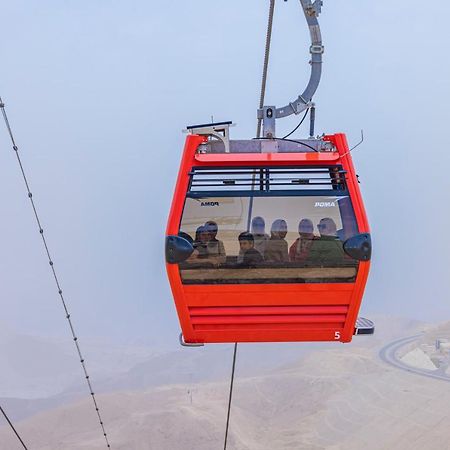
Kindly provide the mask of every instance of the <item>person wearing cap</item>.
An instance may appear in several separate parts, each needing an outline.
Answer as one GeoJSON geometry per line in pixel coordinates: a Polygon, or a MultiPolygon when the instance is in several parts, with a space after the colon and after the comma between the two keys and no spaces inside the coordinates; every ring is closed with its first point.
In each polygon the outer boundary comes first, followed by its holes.
{"type": "Polygon", "coordinates": [[[312,222],[309,218],[300,220],[298,228],[299,236],[296,240],[291,246],[289,250],[289,258],[291,262],[304,262],[308,259],[314,238],[314,227],[312,222]]]}
{"type": "Polygon", "coordinates": [[[285,238],[287,234],[287,224],[285,220],[281,219],[278,219],[273,222],[271,229],[271,236],[267,243],[265,251],[264,258],[266,262],[285,262],[289,261],[288,244],[285,238]]]}

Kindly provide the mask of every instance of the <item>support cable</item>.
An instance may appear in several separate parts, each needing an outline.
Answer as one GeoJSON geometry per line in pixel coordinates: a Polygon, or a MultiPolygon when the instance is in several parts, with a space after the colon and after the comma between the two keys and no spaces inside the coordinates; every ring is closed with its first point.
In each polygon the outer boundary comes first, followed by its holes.
{"type": "Polygon", "coordinates": [[[232,370],[230,386],[229,397],[228,406],[227,417],[225,435],[224,446],[224,450],[228,449],[227,448],[228,432],[229,428],[230,416],[232,400],[233,387],[234,383],[235,368],[237,352],[237,348],[238,344],[236,342],[234,345],[233,361],[232,366],[232,370]]]}
{"type": "MultiPolygon", "coordinates": [[[[264,58],[262,78],[260,97],[259,109],[262,109],[264,106],[268,70],[270,51],[272,34],[275,0],[270,0],[269,16],[267,29],[265,49],[264,58]]],[[[258,118],[257,125],[257,131],[256,136],[259,138],[261,135],[262,118],[258,118]]]]}
{"type": "Polygon", "coordinates": [[[23,166],[19,152],[5,109],[5,105],[0,96],[0,107],[3,117],[12,145],[22,176],[32,208],[45,250],[45,251],[61,301],[70,330],[79,358],[94,406],[105,441],[107,448],[111,448],[97,401],[93,389],[82,352],[75,331],[63,292],[54,264],[39,216],[25,171],[23,166]]]}
{"type": "MultiPolygon", "coordinates": [[[[263,68],[260,95],[259,109],[262,109],[264,106],[266,89],[267,81],[267,77],[270,53],[273,25],[274,10],[275,4],[275,0],[270,0],[269,15],[267,29],[265,48],[263,68]]],[[[252,214],[254,197],[251,195],[249,205],[249,211],[247,219],[247,232],[250,232],[251,224],[251,218],[252,214]]],[[[261,136],[262,118],[257,118],[257,126],[256,137],[258,140],[261,136]]],[[[254,190],[254,186],[256,178],[256,170],[252,177],[252,191],[254,190]]]]}
{"type": "Polygon", "coordinates": [[[28,449],[21,437],[18,433],[11,421],[4,410],[0,404],[0,411],[3,415],[14,433],[22,445],[25,450],[29,450],[28,449]]]}

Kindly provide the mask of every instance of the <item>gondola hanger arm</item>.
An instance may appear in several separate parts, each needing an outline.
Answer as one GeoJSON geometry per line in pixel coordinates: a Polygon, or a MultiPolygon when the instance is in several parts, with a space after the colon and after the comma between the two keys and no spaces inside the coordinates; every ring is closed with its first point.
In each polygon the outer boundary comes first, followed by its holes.
{"type": "Polygon", "coordinates": [[[265,106],[259,109],[257,113],[259,119],[263,119],[264,131],[264,137],[275,137],[275,120],[295,114],[299,114],[314,105],[311,102],[313,96],[317,90],[321,79],[324,48],[322,41],[320,26],[318,20],[323,4],[323,0],[317,0],[313,2],[310,0],[299,0],[305,16],[310,33],[311,39],[310,53],[311,57],[310,63],[311,67],[311,72],[309,81],[304,91],[293,101],[282,107],[278,108],[274,106],[265,106]]]}

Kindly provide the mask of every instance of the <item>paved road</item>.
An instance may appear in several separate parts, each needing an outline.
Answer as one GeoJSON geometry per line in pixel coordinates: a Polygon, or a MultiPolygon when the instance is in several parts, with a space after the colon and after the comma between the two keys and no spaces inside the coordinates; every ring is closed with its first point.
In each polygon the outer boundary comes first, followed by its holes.
{"type": "Polygon", "coordinates": [[[396,358],[396,351],[407,344],[419,339],[423,335],[421,334],[416,335],[396,340],[385,346],[379,351],[379,356],[384,362],[402,370],[419,375],[450,382],[450,376],[445,374],[445,368],[433,370],[420,369],[412,367],[404,363],[400,360],[396,358]]]}

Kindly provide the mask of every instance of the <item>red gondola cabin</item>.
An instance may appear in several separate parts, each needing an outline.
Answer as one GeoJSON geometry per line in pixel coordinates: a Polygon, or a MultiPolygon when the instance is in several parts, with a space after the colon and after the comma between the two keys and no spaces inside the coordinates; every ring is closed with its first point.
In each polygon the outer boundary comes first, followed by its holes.
{"type": "Polygon", "coordinates": [[[229,123],[190,127],[183,154],[167,228],[166,245],[167,271],[185,342],[191,344],[231,342],[334,341],[349,342],[354,334],[359,310],[369,270],[371,251],[369,227],[345,134],[328,135],[322,138],[292,141],[277,139],[230,141],[228,137],[229,123]]]}

